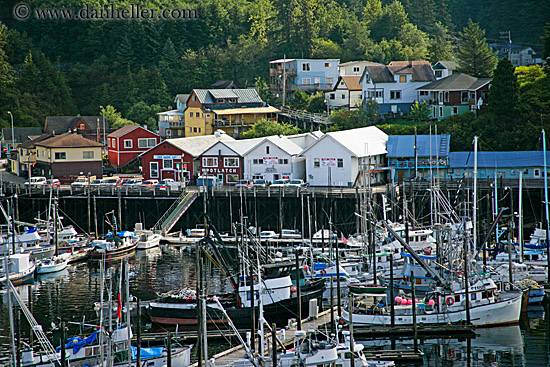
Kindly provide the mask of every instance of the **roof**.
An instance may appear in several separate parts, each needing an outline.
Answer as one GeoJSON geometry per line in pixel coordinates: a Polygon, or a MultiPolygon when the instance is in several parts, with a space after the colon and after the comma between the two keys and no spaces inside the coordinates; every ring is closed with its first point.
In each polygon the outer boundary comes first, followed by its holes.
{"type": "Polygon", "coordinates": [[[233,89],[237,88],[237,87],[233,81],[229,80],[219,80],[214,83],[210,85],[210,89],[233,89]]]}
{"type": "MultiPolygon", "coordinates": [[[[297,155],[301,153],[303,149],[298,145],[291,140],[284,136],[280,136],[274,135],[276,136],[269,136],[264,139],[264,141],[268,141],[278,146],[282,150],[286,152],[290,155],[297,155]]],[[[259,143],[262,144],[263,142],[259,143]]]]}
{"type": "Polygon", "coordinates": [[[440,90],[451,91],[472,90],[476,90],[491,82],[492,78],[477,78],[461,73],[455,73],[451,75],[428,84],[421,87],[417,88],[417,90],[440,90]]]}
{"type": "Polygon", "coordinates": [[[59,148],[64,147],[68,148],[91,147],[103,147],[103,144],[91,140],[86,138],[81,135],[68,132],[60,135],[56,135],[52,137],[39,142],[34,144],[37,146],[41,146],[49,148],[59,148]]]}
{"type": "Polygon", "coordinates": [[[413,60],[411,61],[391,61],[389,64],[389,66],[403,67],[421,65],[430,65],[429,61],[423,60],[413,60]]]}
{"type": "MultiPolygon", "coordinates": [[[[445,156],[449,155],[450,135],[445,134],[443,135],[416,135],[417,154],[421,157],[436,156],[436,155],[445,156]],[[445,143],[442,147],[441,145],[442,137],[446,137],[443,139],[445,143]],[[444,148],[442,152],[440,148],[444,148]]],[[[387,148],[387,158],[398,157],[414,157],[415,135],[394,135],[388,137],[387,148]]]]}
{"type": "Polygon", "coordinates": [[[139,129],[143,129],[141,130],[147,131],[155,135],[157,135],[157,134],[139,125],[138,125],[128,124],[130,125],[125,125],[117,130],[109,134],[108,137],[111,137],[118,138],[123,136],[134,130],[139,129]]]}
{"type": "MultiPolygon", "coordinates": [[[[507,168],[540,167],[544,167],[544,157],[542,151],[504,151],[500,152],[477,152],[477,162],[478,168],[507,168]]],[[[474,152],[451,152],[449,155],[449,168],[473,168],[474,164],[474,152]]],[[[547,161],[550,161],[550,152],[547,152],[547,161]]]]}
{"type": "MultiPolygon", "coordinates": [[[[347,89],[351,91],[361,90],[362,89],[360,83],[361,76],[357,75],[359,76],[341,76],[340,79],[343,80],[346,85],[347,89]]],[[[336,86],[340,83],[337,83],[335,87],[336,89],[336,86]]]]}
{"type": "Polygon", "coordinates": [[[367,65],[360,80],[361,81],[367,71],[373,83],[392,83],[396,82],[394,75],[407,74],[411,75],[411,82],[428,82],[436,80],[435,75],[428,61],[413,61],[409,62],[401,61],[394,61],[387,66],[383,65],[367,65]]]}
{"type": "Polygon", "coordinates": [[[240,108],[236,108],[217,110],[211,110],[218,115],[228,115],[243,114],[266,113],[277,113],[281,112],[280,110],[276,108],[271,106],[266,106],[268,107],[262,107],[240,108]]]}
{"type": "Polygon", "coordinates": [[[436,69],[436,68],[439,69],[443,68],[446,69],[453,71],[457,69],[458,67],[457,62],[455,61],[438,61],[434,66],[433,68],[436,69]],[[440,65],[441,67],[441,68],[437,66],[440,65]]]}
{"type": "Polygon", "coordinates": [[[188,99],[190,95],[191,94],[177,94],[176,97],[176,99],[178,99],[180,103],[185,104],[186,104],[188,99]]]}
{"type": "Polygon", "coordinates": [[[109,123],[105,118],[105,124],[103,125],[103,116],[47,116],[46,119],[45,128],[46,132],[55,133],[59,134],[67,132],[72,129],[76,122],[81,119],[93,130],[98,130],[98,120],[100,124],[99,129],[103,129],[104,125],[106,130],[110,129],[109,123]]]}
{"type": "MultiPolygon", "coordinates": [[[[368,73],[373,83],[388,83],[395,82],[394,77],[388,68],[384,65],[369,65],[365,67],[363,74],[368,73]]],[[[361,75],[361,80],[363,77],[361,75]]]]}
{"type": "Polygon", "coordinates": [[[360,128],[327,133],[309,147],[304,150],[301,154],[303,154],[316,145],[327,139],[331,139],[345,147],[354,157],[365,157],[377,155],[386,154],[386,144],[388,139],[388,135],[378,128],[374,126],[360,128]]]}
{"type": "Polygon", "coordinates": [[[276,60],[270,61],[270,65],[272,63],[279,63],[296,61],[323,62],[338,62],[339,64],[340,59],[280,59],[276,60]]]}
{"type": "Polygon", "coordinates": [[[47,139],[53,136],[51,135],[53,134],[46,133],[34,138],[32,137],[28,140],[27,140],[18,146],[21,148],[30,149],[34,148],[36,143],[47,139]]]}
{"type": "Polygon", "coordinates": [[[216,99],[222,99],[233,98],[237,100],[236,104],[237,103],[264,103],[255,88],[250,88],[248,89],[194,89],[193,91],[196,95],[200,103],[205,104],[213,104],[217,103],[216,99]]]}
{"type": "MultiPolygon", "coordinates": [[[[38,135],[42,134],[42,131],[40,127],[14,127],[13,131],[14,133],[16,143],[21,143],[27,141],[29,138],[29,136],[38,135]]],[[[2,128],[2,136],[4,142],[13,142],[12,136],[12,132],[11,128],[2,128]]]]}
{"type": "Polygon", "coordinates": [[[382,65],[382,64],[374,62],[368,61],[348,61],[350,62],[340,63],[339,66],[342,67],[351,66],[356,64],[373,65],[382,65]]]}
{"type": "Polygon", "coordinates": [[[191,156],[196,157],[200,155],[212,146],[219,141],[233,141],[234,139],[230,136],[224,133],[202,136],[182,138],[178,138],[168,139],[159,144],[162,144],[167,142],[191,155],[191,156]]]}
{"type": "Polygon", "coordinates": [[[179,110],[175,109],[177,110],[171,110],[157,113],[157,115],[177,116],[182,116],[185,114],[179,110]]]}

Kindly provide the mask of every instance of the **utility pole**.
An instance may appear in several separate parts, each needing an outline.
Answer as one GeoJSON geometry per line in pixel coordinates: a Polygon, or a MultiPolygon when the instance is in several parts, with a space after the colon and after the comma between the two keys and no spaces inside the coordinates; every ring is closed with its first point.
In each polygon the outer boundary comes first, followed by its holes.
{"type": "Polygon", "coordinates": [[[512,46],[511,33],[510,31],[506,31],[504,32],[500,32],[500,39],[503,39],[508,41],[508,58],[511,62],[511,48],[512,46]]]}

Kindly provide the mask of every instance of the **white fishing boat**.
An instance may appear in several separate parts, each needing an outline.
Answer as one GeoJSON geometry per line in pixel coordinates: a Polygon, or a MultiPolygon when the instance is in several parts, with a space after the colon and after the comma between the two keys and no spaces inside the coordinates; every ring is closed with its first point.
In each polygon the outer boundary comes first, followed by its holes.
{"type": "Polygon", "coordinates": [[[36,273],[40,275],[41,274],[53,273],[61,271],[65,269],[68,265],[70,254],[66,253],[61,255],[43,259],[38,261],[36,267],[36,273]]]}
{"type": "Polygon", "coordinates": [[[135,223],[134,235],[137,239],[137,250],[145,250],[153,248],[158,247],[162,238],[162,235],[149,230],[143,229],[142,223],[135,223]]]}
{"type": "MultiPolygon", "coordinates": [[[[34,261],[30,257],[30,253],[18,253],[7,256],[8,266],[8,275],[11,282],[15,285],[19,285],[32,280],[35,270],[36,266],[34,261]]],[[[6,270],[4,267],[4,262],[3,258],[0,262],[1,267],[0,272],[0,286],[6,281],[6,270]]]]}
{"type": "MultiPolygon", "coordinates": [[[[466,298],[465,289],[459,289],[458,283],[454,283],[452,287],[456,291],[445,291],[441,288],[437,288],[421,302],[411,301],[408,305],[404,305],[403,300],[398,297],[393,301],[400,301],[401,305],[395,305],[395,325],[411,325],[413,321],[412,308],[411,304],[416,303],[416,322],[424,324],[443,324],[465,322],[467,318],[466,311],[466,298]]],[[[497,287],[491,279],[486,278],[479,280],[468,288],[470,301],[469,308],[470,322],[477,327],[514,324],[519,322],[521,307],[522,293],[516,294],[508,298],[497,293],[497,287]]],[[[387,298],[387,294],[364,294],[354,298],[354,304],[352,321],[354,326],[386,326],[391,325],[390,307],[387,298]]],[[[344,321],[349,322],[350,315],[346,306],[342,314],[344,321]]]]}

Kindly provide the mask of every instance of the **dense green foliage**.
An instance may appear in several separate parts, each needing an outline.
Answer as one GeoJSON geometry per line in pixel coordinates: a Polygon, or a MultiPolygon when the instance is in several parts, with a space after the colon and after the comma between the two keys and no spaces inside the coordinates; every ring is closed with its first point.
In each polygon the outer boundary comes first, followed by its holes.
{"type": "Polygon", "coordinates": [[[262,119],[254,124],[251,129],[243,133],[243,138],[247,139],[252,138],[257,138],[266,136],[277,135],[294,135],[300,133],[300,130],[296,127],[292,125],[266,119],[262,119]]]}
{"type": "Polygon", "coordinates": [[[459,71],[475,77],[491,77],[494,68],[497,61],[496,53],[489,49],[485,37],[485,31],[480,28],[478,24],[469,20],[468,25],[460,35],[461,40],[459,44],[458,55],[458,59],[459,71]]]}
{"type": "MultiPolygon", "coordinates": [[[[35,20],[32,16],[24,22],[13,19],[12,8],[19,1],[7,0],[0,5],[0,18],[5,25],[0,27],[0,127],[9,125],[8,109],[13,112],[16,126],[42,126],[47,115],[101,115],[100,106],[111,106],[125,119],[155,127],[157,112],[175,107],[174,96],[178,93],[187,93],[193,88],[205,88],[217,80],[234,80],[239,87],[256,86],[264,99],[274,104],[275,98],[267,93],[269,78],[268,61],[283,57],[327,57],[340,58],[342,62],[361,59],[385,63],[394,60],[428,59],[433,62],[456,56],[456,37],[466,32],[468,18],[477,23],[489,43],[499,40],[499,32],[510,30],[515,42],[533,45],[537,52],[542,51],[542,42],[548,43],[549,37],[541,40],[550,10],[550,3],[531,0],[400,0],[200,0],[126,0],[115,2],[121,8],[135,2],[150,8],[195,8],[199,15],[197,20],[137,20],[125,21],[35,20]]],[[[538,95],[547,81],[539,75],[522,84],[518,104],[521,115],[540,125],[547,115],[545,96],[538,95]],[[534,117],[539,109],[543,116],[534,117]]],[[[108,2],[100,0],[27,0],[31,8],[63,6],[79,9],[86,4],[95,8],[108,2]]],[[[338,126],[358,126],[374,123],[373,109],[367,109],[364,116],[350,115],[350,121],[339,120],[338,126]]],[[[308,110],[322,112],[321,96],[306,96],[308,110]]]]}

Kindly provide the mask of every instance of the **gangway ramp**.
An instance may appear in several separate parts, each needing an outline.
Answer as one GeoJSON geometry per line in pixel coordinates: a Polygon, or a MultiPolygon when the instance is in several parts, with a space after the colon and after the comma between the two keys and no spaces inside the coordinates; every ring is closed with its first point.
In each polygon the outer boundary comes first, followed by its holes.
{"type": "Polygon", "coordinates": [[[187,190],[180,195],[163,215],[157,222],[152,229],[156,231],[160,231],[163,233],[168,233],[192,204],[198,196],[198,190],[187,190]]]}

